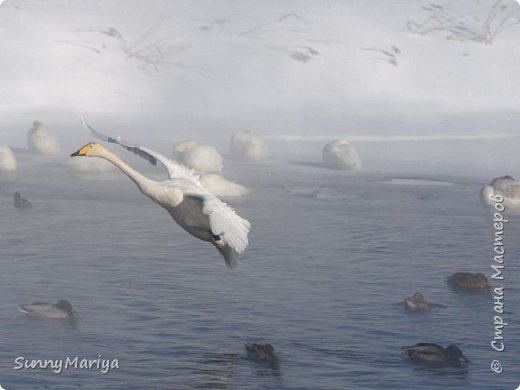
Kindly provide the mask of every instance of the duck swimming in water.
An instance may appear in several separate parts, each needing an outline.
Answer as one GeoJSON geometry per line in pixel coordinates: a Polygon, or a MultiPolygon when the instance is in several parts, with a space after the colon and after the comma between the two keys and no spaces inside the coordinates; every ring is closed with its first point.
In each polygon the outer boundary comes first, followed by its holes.
{"type": "Polygon", "coordinates": [[[273,368],[279,367],[279,358],[274,348],[271,344],[252,344],[248,343],[245,344],[247,359],[256,362],[261,363],[265,363],[269,364],[273,368]]]}
{"type": "Polygon", "coordinates": [[[475,274],[467,272],[457,272],[446,279],[449,286],[455,290],[466,292],[484,292],[489,290],[490,286],[487,278],[484,274],[480,273],[475,274]]]}
{"type": "Polygon", "coordinates": [[[421,293],[417,292],[414,295],[405,299],[404,302],[406,309],[410,310],[411,311],[424,311],[430,309],[430,304],[421,293]]]}
{"type": "Polygon", "coordinates": [[[48,319],[55,319],[70,320],[74,318],[73,308],[69,301],[65,300],[60,300],[55,304],[44,302],[35,302],[30,304],[26,304],[20,305],[18,310],[23,313],[29,316],[37,318],[48,319]]]}
{"type": "Polygon", "coordinates": [[[14,197],[14,201],[13,203],[14,207],[20,210],[24,210],[27,209],[32,208],[32,203],[26,199],[21,196],[20,192],[15,192],[14,197]]]}
{"type": "Polygon", "coordinates": [[[445,348],[433,343],[419,343],[413,346],[404,347],[403,355],[408,356],[413,363],[435,366],[442,366],[463,367],[469,360],[464,355],[461,349],[455,345],[452,344],[445,348]]]}

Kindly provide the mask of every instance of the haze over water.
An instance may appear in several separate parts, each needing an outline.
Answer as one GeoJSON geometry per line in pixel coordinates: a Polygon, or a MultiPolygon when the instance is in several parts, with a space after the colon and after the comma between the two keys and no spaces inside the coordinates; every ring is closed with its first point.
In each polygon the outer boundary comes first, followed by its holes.
{"type": "MultiPolygon", "coordinates": [[[[0,97],[0,143],[13,147],[18,161],[16,172],[0,174],[0,307],[2,311],[2,347],[0,351],[0,383],[4,388],[189,389],[469,389],[516,388],[520,382],[517,366],[520,340],[519,290],[516,284],[520,271],[515,259],[519,249],[520,218],[507,212],[505,287],[505,351],[499,354],[489,346],[494,334],[492,295],[462,295],[450,290],[443,279],[456,271],[482,272],[491,277],[494,232],[491,213],[480,203],[479,190],[497,175],[519,176],[518,87],[518,26],[506,30],[490,45],[469,41],[446,40],[446,31],[418,36],[407,30],[406,21],[425,21],[429,2],[256,2],[116,2],[7,1],[0,8],[0,46],[5,54],[0,63],[0,83],[5,87],[0,97]],[[237,269],[229,270],[213,247],[186,234],[166,212],[148,200],[121,172],[85,173],[72,169],[68,155],[92,139],[80,126],[81,112],[96,128],[152,148],[170,157],[173,144],[189,138],[213,145],[226,156],[232,132],[249,129],[265,138],[272,157],[264,165],[225,160],[224,176],[251,189],[249,196],[225,200],[252,223],[249,246],[237,269]],[[401,357],[402,347],[420,342],[458,345],[471,360],[466,368],[427,369],[415,366],[401,357]],[[129,43],[138,41],[156,23],[145,44],[176,35],[170,42],[179,52],[154,68],[124,54],[117,39],[98,31],[116,27],[129,43]],[[118,359],[120,368],[105,375],[97,370],[13,370],[17,356],[34,359],[95,358],[118,359]],[[78,313],[77,327],[28,319],[16,310],[20,303],[68,299],[78,313]],[[322,146],[333,138],[345,138],[357,147],[364,169],[355,173],[320,168],[322,146]],[[60,154],[48,157],[25,153],[27,131],[34,120],[43,120],[61,144],[60,154]],[[279,370],[245,360],[244,342],[272,343],[281,357],[279,370]],[[426,313],[409,314],[400,303],[417,290],[440,306],[426,313]],[[22,213],[11,205],[14,191],[19,191],[33,203],[33,208],[22,213]],[[389,50],[399,47],[398,66],[379,59],[386,54],[368,49],[389,50]],[[320,53],[306,61],[295,59],[294,52],[309,54],[307,46],[320,53]],[[493,359],[499,359],[505,370],[500,376],[489,369],[493,359]]],[[[114,145],[109,149],[152,179],[166,179],[164,171],[114,145]]],[[[459,1],[449,11],[474,10],[475,2],[459,1]]]]}

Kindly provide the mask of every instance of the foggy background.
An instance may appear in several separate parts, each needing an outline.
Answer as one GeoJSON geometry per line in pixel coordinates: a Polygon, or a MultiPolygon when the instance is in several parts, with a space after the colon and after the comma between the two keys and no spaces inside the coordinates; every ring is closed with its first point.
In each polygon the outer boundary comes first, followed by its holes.
{"type": "MultiPolygon", "coordinates": [[[[518,178],[520,165],[520,7],[514,0],[387,0],[241,1],[6,0],[0,7],[0,145],[11,146],[18,163],[15,171],[0,174],[0,260],[0,306],[4,339],[0,353],[0,382],[6,389],[33,388],[71,389],[88,382],[91,388],[293,390],[379,389],[404,389],[466,389],[513,388],[518,384],[519,304],[520,265],[512,259],[520,252],[518,215],[508,215],[505,291],[506,350],[499,355],[489,347],[494,333],[491,295],[463,295],[449,289],[445,277],[460,271],[489,273],[493,254],[493,216],[480,200],[480,189],[493,178],[508,174],[518,178]],[[187,235],[166,212],[142,195],[126,176],[103,160],[69,157],[92,138],[81,126],[81,113],[98,130],[171,156],[173,144],[189,139],[214,146],[224,157],[223,176],[252,190],[245,196],[224,200],[252,224],[249,245],[236,269],[228,270],[216,250],[187,235]],[[420,342],[458,345],[472,361],[465,369],[420,370],[402,357],[402,347],[420,342]],[[93,357],[120,358],[122,369],[103,376],[96,371],[70,370],[57,376],[49,370],[12,370],[16,356],[36,358],[93,357]],[[15,309],[21,303],[68,299],[78,313],[77,329],[31,321],[15,309]],[[271,156],[267,162],[253,163],[228,159],[230,135],[248,129],[265,139],[271,156]],[[344,138],[356,147],[364,166],[359,172],[327,169],[321,163],[323,145],[336,138],[344,138]],[[61,146],[58,155],[41,155],[27,152],[27,133],[34,120],[42,121],[61,146]],[[281,355],[280,371],[244,359],[244,343],[271,343],[281,355]],[[422,314],[405,312],[403,300],[418,290],[439,307],[422,314]],[[25,213],[13,207],[13,192],[18,191],[35,205],[25,213]],[[490,363],[499,357],[505,370],[499,377],[490,371],[490,363]],[[96,170],[95,162],[107,164],[96,170]]],[[[111,143],[105,146],[149,178],[165,180],[165,171],[111,143]]]]}
{"type": "Polygon", "coordinates": [[[492,1],[468,0],[432,3],[425,1],[223,1],[5,1],[0,8],[0,85],[1,143],[23,147],[27,130],[34,119],[42,120],[72,148],[87,140],[80,127],[79,116],[83,112],[96,127],[151,146],[169,144],[188,138],[207,141],[225,152],[231,132],[249,130],[266,137],[275,158],[319,160],[322,144],[333,138],[343,137],[357,145],[367,168],[379,161],[387,168],[389,162],[403,157],[403,169],[418,158],[427,164],[434,159],[470,169],[489,169],[489,174],[501,174],[512,162],[512,153],[503,153],[505,147],[518,144],[520,61],[518,3],[503,0],[490,21],[492,1]],[[476,37],[487,29],[497,32],[491,42],[479,42],[476,37]],[[451,16],[459,25],[439,24],[451,16]],[[395,141],[390,148],[380,144],[395,141]],[[509,140],[497,145],[496,139],[509,140]],[[438,142],[426,146],[423,141],[438,142]]]}

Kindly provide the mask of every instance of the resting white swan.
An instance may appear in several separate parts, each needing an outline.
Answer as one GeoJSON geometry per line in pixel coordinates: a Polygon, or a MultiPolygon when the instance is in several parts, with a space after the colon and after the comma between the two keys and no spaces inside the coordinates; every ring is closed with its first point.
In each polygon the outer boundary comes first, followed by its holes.
{"type": "Polygon", "coordinates": [[[491,195],[495,196],[500,195],[504,198],[503,205],[505,209],[515,209],[520,208],[520,181],[515,180],[512,176],[508,175],[496,178],[490,182],[490,184],[484,187],[481,191],[481,198],[484,203],[490,207],[494,207],[496,203],[490,198],[491,195]]]}
{"type": "Polygon", "coordinates": [[[254,135],[249,131],[242,132],[238,132],[234,133],[231,139],[231,155],[236,158],[247,161],[254,161],[258,162],[267,160],[268,156],[267,148],[264,141],[259,137],[254,135]]]}
{"type": "Polygon", "coordinates": [[[32,128],[28,132],[28,149],[32,152],[36,154],[51,155],[57,154],[59,150],[58,144],[54,137],[51,135],[46,127],[43,123],[39,121],[35,121],[32,128]]]}
{"type": "Polygon", "coordinates": [[[230,207],[221,201],[201,184],[199,178],[192,171],[185,167],[148,148],[130,144],[120,138],[108,137],[98,132],[88,125],[83,117],[83,125],[96,137],[105,141],[118,144],[130,151],[146,159],[155,166],[159,162],[166,168],[169,180],[158,182],[147,178],[129,166],[118,157],[97,143],[89,143],[70,156],[90,156],[104,158],[116,166],[132,180],[143,193],[168,211],[175,221],[188,232],[199,239],[212,243],[223,256],[228,267],[233,268],[238,264],[239,254],[245,250],[248,244],[248,235],[250,227],[250,223],[236,214],[230,207]]]}
{"type": "Polygon", "coordinates": [[[174,158],[190,168],[194,169],[197,173],[212,173],[221,172],[223,168],[223,158],[215,148],[209,145],[200,145],[195,141],[190,140],[182,142],[174,146],[173,150],[174,158]]]}
{"type": "Polygon", "coordinates": [[[0,171],[7,172],[13,171],[15,170],[17,165],[16,160],[10,148],[6,146],[0,145],[0,171]]]}
{"type": "Polygon", "coordinates": [[[334,140],[324,146],[322,152],[322,161],[325,166],[336,169],[345,169],[356,170],[362,168],[362,162],[355,148],[346,141],[344,140],[334,140]]]}

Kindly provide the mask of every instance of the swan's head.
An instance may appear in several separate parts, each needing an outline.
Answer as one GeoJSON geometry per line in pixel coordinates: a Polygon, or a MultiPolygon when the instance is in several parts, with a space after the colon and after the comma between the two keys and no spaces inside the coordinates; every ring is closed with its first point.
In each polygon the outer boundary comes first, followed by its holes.
{"type": "Polygon", "coordinates": [[[98,157],[102,155],[105,151],[105,149],[99,144],[95,142],[92,142],[85,145],[75,152],[70,155],[71,157],[80,156],[85,156],[98,157]]]}

